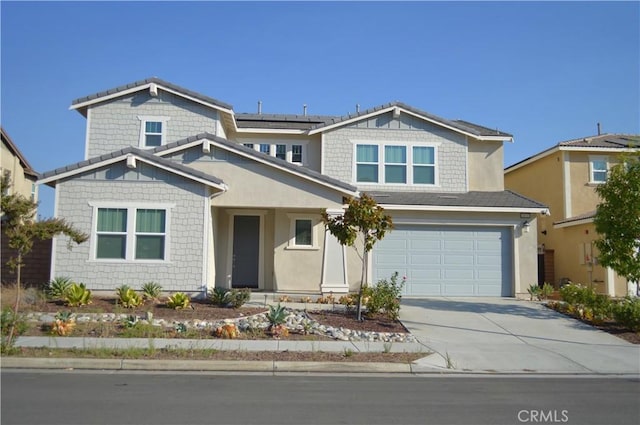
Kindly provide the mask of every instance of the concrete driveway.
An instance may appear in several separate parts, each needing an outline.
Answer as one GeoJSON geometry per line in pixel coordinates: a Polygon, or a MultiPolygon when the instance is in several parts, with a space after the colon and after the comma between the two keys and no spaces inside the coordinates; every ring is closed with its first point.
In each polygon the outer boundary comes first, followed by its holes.
{"type": "Polygon", "coordinates": [[[616,374],[640,374],[640,345],[635,345],[564,316],[537,303],[506,298],[450,298],[440,297],[425,299],[403,299],[400,318],[404,325],[429,349],[438,353],[418,361],[418,366],[426,371],[441,368],[473,372],[521,373],[616,374]]]}

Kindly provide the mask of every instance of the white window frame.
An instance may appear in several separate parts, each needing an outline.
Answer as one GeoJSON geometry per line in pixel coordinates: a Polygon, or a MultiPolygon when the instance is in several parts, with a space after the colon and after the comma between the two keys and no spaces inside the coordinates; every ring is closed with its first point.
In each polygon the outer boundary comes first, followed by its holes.
{"type": "Polygon", "coordinates": [[[146,122],[159,122],[162,124],[161,141],[160,146],[164,145],[166,144],[167,124],[171,117],[163,116],[137,116],[141,123],[140,126],[139,147],[143,149],[152,149],[158,146],[146,146],[146,122]]]}
{"type": "Polygon", "coordinates": [[[595,156],[589,155],[589,184],[601,184],[605,183],[608,177],[609,167],[608,156],[595,156]],[[597,161],[605,161],[605,170],[595,169],[594,164],[597,161]],[[605,179],[602,181],[595,179],[595,172],[602,172],[605,171],[606,173],[605,179]]]}
{"type": "MultiPolygon", "coordinates": [[[[411,143],[391,141],[353,140],[353,151],[352,182],[358,186],[378,186],[382,185],[387,186],[439,187],[439,174],[438,151],[440,143],[411,143]],[[374,145],[378,146],[378,182],[361,182],[357,180],[357,165],[362,164],[357,162],[357,147],[360,145],[374,145]],[[413,164],[413,147],[426,147],[433,148],[434,152],[434,183],[414,183],[413,174],[413,166],[429,166],[426,164],[413,164]],[[385,168],[386,165],[404,165],[406,168],[406,183],[386,183],[385,168]],[[386,163],[385,150],[385,146],[402,146],[406,148],[406,163],[402,164],[386,163]]],[[[361,163],[363,164],[372,164],[374,163],[361,163]]]]}
{"type": "MultiPolygon", "coordinates": [[[[156,203],[108,202],[90,202],[89,205],[93,209],[92,220],[92,229],[90,241],[90,261],[110,263],[160,263],[164,264],[170,262],[171,210],[176,204],[156,203]],[[126,240],[124,259],[101,258],[97,258],[97,238],[98,210],[103,208],[120,209],[127,209],[126,240]],[[165,210],[165,216],[164,243],[164,259],[136,259],[136,237],[139,235],[152,235],[157,236],[162,234],[156,233],[140,233],[136,231],[137,209],[165,210]]],[[[115,234],[112,231],[108,234],[115,234]]]]}
{"type": "Polygon", "coordinates": [[[317,231],[318,224],[320,223],[320,216],[312,214],[286,214],[290,222],[290,234],[288,244],[285,249],[290,250],[319,250],[317,231]],[[300,220],[311,221],[311,245],[296,245],[296,222],[300,220]]]}
{"type": "Polygon", "coordinates": [[[286,155],[285,160],[289,163],[302,166],[307,164],[307,157],[308,141],[304,140],[292,140],[288,141],[284,140],[266,141],[262,139],[244,138],[238,140],[243,146],[251,148],[251,147],[245,145],[252,144],[254,150],[263,153],[267,153],[261,151],[260,145],[269,145],[269,150],[268,154],[273,157],[276,157],[277,149],[278,145],[286,145],[286,155]],[[293,146],[301,146],[301,161],[293,161],[293,146]]]}

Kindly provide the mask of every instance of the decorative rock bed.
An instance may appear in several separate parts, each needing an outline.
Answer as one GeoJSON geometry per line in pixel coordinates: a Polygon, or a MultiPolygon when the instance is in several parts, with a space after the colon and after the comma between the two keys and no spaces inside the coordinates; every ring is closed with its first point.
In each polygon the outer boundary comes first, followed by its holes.
{"type": "MultiPolygon", "coordinates": [[[[212,321],[198,320],[178,321],[159,319],[148,317],[133,316],[125,313],[118,314],[112,313],[84,313],[78,314],[74,313],[70,316],[75,319],[76,323],[101,322],[115,323],[130,320],[159,327],[174,328],[181,325],[189,329],[213,330],[226,323],[234,323],[241,332],[246,332],[253,329],[264,330],[268,328],[269,322],[265,313],[232,319],[212,321]]],[[[312,319],[303,311],[289,311],[286,321],[287,328],[292,331],[324,336],[338,340],[347,341],[392,342],[417,342],[416,338],[410,333],[391,333],[360,331],[326,326],[312,319]]],[[[27,314],[26,318],[29,322],[46,323],[54,323],[55,317],[50,313],[32,313],[27,314]]]]}

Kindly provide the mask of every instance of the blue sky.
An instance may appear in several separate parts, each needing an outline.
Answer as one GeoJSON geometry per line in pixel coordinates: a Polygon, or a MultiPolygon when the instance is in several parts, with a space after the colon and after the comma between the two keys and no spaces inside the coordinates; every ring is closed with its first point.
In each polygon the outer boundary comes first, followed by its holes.
{"type": "MultiPolygon", "coordinates": [[[[78,112],[68,110],[71,100],[153,75],[233,105],[235,112],[256,112],[258,99],[263,102],[263,113],[301,113],[305,103],[310,114],[342,115],[354,111],[357,103],[363,109],[397,100],[448,119],[463,119],[515,134],[515,142],[505,146],[505,167],[564,140],[596,134],[598,121],[604,132],[640,134],[640,2],[470,2],[361,2],[337,3],[283,2],[236,3],[214,2],[105,2],[0,2],[1,29],[1,124],[39,173],[84,159],[85,120],[78,112]]],[[[53,215],[53,191],[42,187],[40,215],[53,215]]]]}

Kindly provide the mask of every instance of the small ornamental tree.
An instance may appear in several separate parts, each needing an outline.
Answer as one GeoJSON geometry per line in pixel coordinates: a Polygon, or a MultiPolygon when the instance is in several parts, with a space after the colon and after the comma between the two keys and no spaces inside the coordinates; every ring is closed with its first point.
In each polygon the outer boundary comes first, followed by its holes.
{"type": "MultiPolygon", "coordinates": [[[[16,297],[14,311],[14,316],[17,318],[20,300],[21,280],[21,272],[23,265],[24,257],[31,252],[35,239],[48,240],[60,234],[68,235],[74,243],[80,244],[88,239],[87,235],[77,230],[63,219],[55,218],[39,221],[35,219],[37,208],[37,203],[17,193],[8,194],[11,184],[11,177],[9,172],[5,172],[0,178],[2,228],[8,241],[8,246],[17,252],[7,262],[10,268],[16,271],[16,297]]],[[[6,341],[7,345],[11,344],[14,334],[14,325],[12,324],[6,341]]]]}
{"type": "Polygon", "coordinates": [[[632,155],[623,156],[621,163],[613,167],[608,174],[607,181],[595,189],[602,202],[597,206],[594,222],[596,230],[600,238],[594,242],[600,253],[599,260],[602,265],[611,268],[620,275],[626,277],[628,281],[636,283],[636,294],[640,294],[640,164],[640,152],[632,155]]]}
{"type": "Polygon", "coordinates": [[[357,320],[362,320],[361,305],[363,286],[367,282],[368,260],[368,254],[372,249],[375,243],[383,238],[386,232],[393,228],[392,218],[384,213],[384,209],[378,205],[374,199],[364,193],[358,198],[352,198],[344,214],[340,216],[329,216],[325,210],[322,214],[322,219],[331,234],[337,238],[341,245],[355,247],[359,235],[362,236],[363,247],[361,280],[358,293],[357,306],[357,320]]]}

